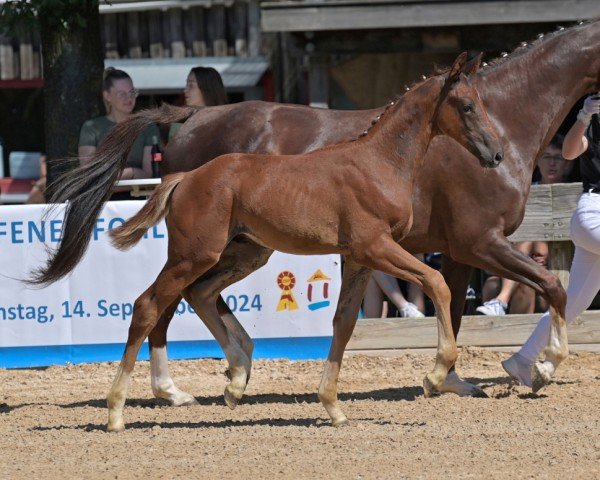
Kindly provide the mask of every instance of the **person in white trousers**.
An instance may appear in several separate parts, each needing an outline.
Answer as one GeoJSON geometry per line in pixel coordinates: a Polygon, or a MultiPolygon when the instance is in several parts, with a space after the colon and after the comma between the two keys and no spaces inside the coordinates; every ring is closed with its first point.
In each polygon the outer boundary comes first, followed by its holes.
{"type": "MultiPolygon", "coordinates": [[[[571,218],[570,227],[571,238],[575,246],[575,253],[570,272],[570,278],[567,290],[566,320],[568,324],[588,308],[600,289],[600,121],[598,115],[600,111],[600,95],[594,94],[586,98],[582,109],[579,113],[576,121],[565,137],[562,152],[565,159],[572,160],[581,156],[580,162],[583,190],[576,209],[571,218]]],[[[554,374],[554,365],[548,361],[536,363],[536,359],[549,342],[551,325],[550,315],[547,311],[541,318],[535,329],[520,350],[502,363],[503,368],[516,381],[537,391],[542,385],[533,385],[532,378],[543,378],[546,385],[554,374]]]]}

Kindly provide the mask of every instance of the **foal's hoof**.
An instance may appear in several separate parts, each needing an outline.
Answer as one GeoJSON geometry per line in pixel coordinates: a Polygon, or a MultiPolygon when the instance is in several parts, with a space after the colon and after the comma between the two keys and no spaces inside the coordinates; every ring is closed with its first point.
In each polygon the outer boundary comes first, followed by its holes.
{"type": "Polygon", "coordinates": [[[423,385],[424,393],[425,398],[429,398],[438,393],[438,391],[427,375],[426,376],[423,381],[423,385]]]}
{"type": "Polygon", "coordinates": [[[123,422],[119,422],[109,423],[107,426],[107,432],[117,433],[125,430],[125,426],[123,422]]]}
{"type": "Polygon", "coordinates": [[[237,407],[239,400],[229,389],[230,388],[226,388],[224,392],[224,400],[226,404],[229,408],[233,410],[237,407]]]}
{"type": "Polygon", "coordinates": [[[339,427],[343,427],[349,425],[349,422],[347,418],[343,418],[343,419],[336,420],[332,420],[332,426],[337,428],[339,427]]]}
{"type": "Polygon", "coordinates": [[[550,382],[552,375],[551,373],[545,364],[540,362],[536,362],[531,366],[532,389],[533,393],[536,393],[550,382]]]}
{"type": "MultiPolygon", "coordinates": [[[[230,368],[227,368],[224,373],[227,379],[231,381],[232,377],[231,371],[230,368]]],[[[247,373],[246,381],[246,385],[247,385],[250,379],[251,373],[249,370],[247,373]]]]}

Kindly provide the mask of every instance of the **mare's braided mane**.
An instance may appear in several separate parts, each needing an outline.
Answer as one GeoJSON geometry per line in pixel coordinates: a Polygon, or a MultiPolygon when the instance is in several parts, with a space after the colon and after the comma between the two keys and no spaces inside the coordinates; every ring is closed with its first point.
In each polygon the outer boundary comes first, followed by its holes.
{"type": "MultiPolygon", "coordinates": [[[[556,31],[547,34],[539,33],[537,39],[531,42],[521,42],[511,53],[504,52],[498,57],[488,63],[483,62],[481,67],[495,67],[502,64],[518,55],[526,52],[544,42],[556,37],[567,33],[580,26],[588,24],[596,20],[579,21],[577,25],[567,28],[561,26],[557,27],[556,31]]],[[[371,129],[375,126],[388,111],[391,107],[395,105],[401,97],[400,95],[386,105],[383,111],[371,122],[371,126],[360,134],[355,140],[358,140],[368,134],[371,129]]],[[[420,81],[415,82],[410,86],[405,87],[406,92],[426,81],[429,78],[423,74],[420,81]]],[[[448,68],[439,69],[435,68],[434,74],[439,75],[448,71],[448,68]]]]}
{"type": "Polygon", "coordinates": [[[530,42],[522,42],[511,52],[502,52],[499,57],[490,61],[489,63],[482,63],[482,67],[495,67],[501,65],[515,57],[517,55],[523,54],[543,43],[552,39],[570,32],[575,29],[593,22],[598,19],[592,19],[590,20],[577,22],[577,24],[567,28],[560,26],[557,27],[555,31],[546,34],[542,33],[538,34],[536,39],[530,42]]]}

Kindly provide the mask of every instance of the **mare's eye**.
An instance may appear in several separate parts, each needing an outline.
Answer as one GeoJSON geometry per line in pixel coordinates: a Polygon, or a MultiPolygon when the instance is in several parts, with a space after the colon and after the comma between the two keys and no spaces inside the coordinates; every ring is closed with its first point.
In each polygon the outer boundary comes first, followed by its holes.
{"type": "Polygon", "coordinates": [[[469,103],[468,104],[464,104],[462,108],[464,113],[469,113],[473,111],[474,109],[474,108],[473,104],[469,103]]]}

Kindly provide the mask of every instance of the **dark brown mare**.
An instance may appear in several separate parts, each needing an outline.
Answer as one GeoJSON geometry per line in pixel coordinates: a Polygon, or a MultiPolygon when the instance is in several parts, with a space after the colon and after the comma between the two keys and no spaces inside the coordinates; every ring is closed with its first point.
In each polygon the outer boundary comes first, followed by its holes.
{"type": "MultiPolygon", "coordinates": [[[[450,136],[479,158],[482,166],[495,167],[502,157],[498,135],[488,118],[478,94],[464,73],[467,58],[464,52],[456,60],[448,73],[430,78],[391,104],[369,131],[358,140],[325,148],[301,155],[226,154],[191,172],[168,175],[140,211],[121,226],[111,231],[114,245],[123,250],[137,243],[149,228],[166,216],[169,242],[167,261],[154,283],[136,300],[124,355],[107,399],[109,412],[108,431],[121,431],[124,427],[122,412],[131,375],[139,349],[166,309],[183,296],[195,307],[194,300],[187,292],[188,287],[215,265],[232,239],[242,235],[268,248],[295,254],[344,254],[346,259],[343,284],[355,282],[354,276],[365,269],[376,269],[417,284],[433,301],[438,313],[438,348],[434,370],[425,376],[423,387],[427,396],[439,390],[456,358],[456,346],[449,313],[450,293],[440,274],[419,261],[396,243],[409,232],[412,222],[412,185],[432,138],[441,134],[450,136]],[[284,211],[272,201],[283,192],[287,200],[284,211]]],[[[343,352],[353,330],[356,317],[344,315],[335,319],[332,345],[319,389],[319,397],[335,426],[348,422],[337,402],[337,383],[343,352]]],[[[230,365],[231,381],[224,392],[228,403],[237,403],[246,388],[250,359],[236,341],[230,341],[227,328],[213,328],[211,332],[223,347],[230,365]]],[[[220,317],[214,301],[211,309],[199,312],[209,327],[219,324],[220,317]]]]}
{"type": "MultiPolygon", "coordinates": [[[[422,169],[416,178],[413,196],[414,224],[409,234],[400,244],[412,253],[439,251],[444,253],[442,272],[452,292],[451,313],[455,336],[459,332],[467,285],[474,265],[530,286],[543,295],[558,315],[564,316],[565,292],[555,276],[512,247],[506,236],[515,231],[522,219],[532,173],[537,159],[577,99],[600,88],[600,22],[595,21],[548,35],[487,66],[471,77],[483,98],[492,119],[505,135],[505,159],[499,169],[483,171],[471,155],[449,138],[439,137],[432,142],[422,169]]],[[[222,154],[230,152],[300,153],[331,144],[350,140],[367,128],[383,108],[364,111],[336,111],[261,102],[245,102],[200,110],[185,108],[148,111],[113,129],[90,166],[62,183],[56,201],[73,200],[68,204],[61,246],[37,277],[38,283],[50,283],[68,274],[83,255],[99,212],[122,168],[136,136],[151,122],[177,122],[190,117],[166,150],[163,166],[166,173],[190,170],[222,154]]],[[[195,297],[195,305],[208,305],[216,299],[223,325],[251,357],[253,343],[218,294],[222,289],[245,276],[267,261],[271,251],[240,237],[231,242],[218,264],[187,290],[195,297]]],[[[178,390],[168,372],[166,349],[166,332],[172,316],[167,311],[149,337],[151,347],[152,387],[156,396],[169,399],[175,405],[195,402],[194,396],[178,390]]],[[[368,276],[366,271],[357,274],[342,290],[336,318],[343,314],[353,315],[351,300],[362,297],[368,276]]],[[[464,395],[484,394],[480,389],[463,381],[452,371],[442,389],[464,395]]]]}

